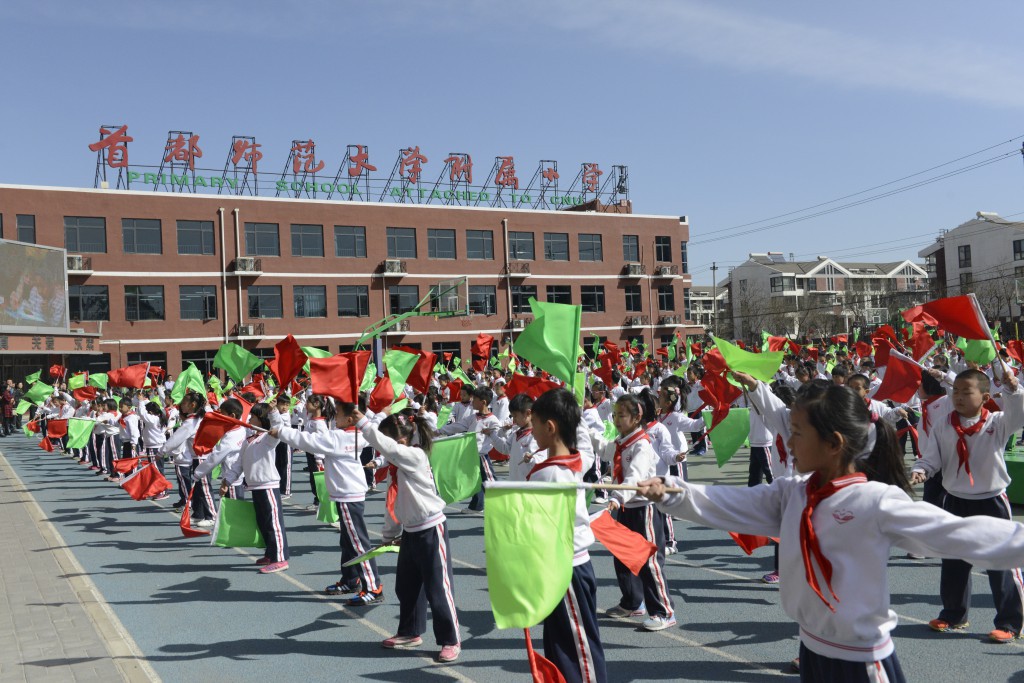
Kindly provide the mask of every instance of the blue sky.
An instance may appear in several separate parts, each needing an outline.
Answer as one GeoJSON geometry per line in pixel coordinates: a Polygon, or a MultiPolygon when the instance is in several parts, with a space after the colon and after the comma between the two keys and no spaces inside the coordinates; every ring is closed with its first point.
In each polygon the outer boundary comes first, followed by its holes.
{"type": "Polygon", "coordinates": [[[807,258],[823,253],[849,260],[892,260],[912,257],[937,234],[987,210],[1007,216],[1024,212],[1024,165],[1019,154],[923,187],[816,218],[724,239],[742,230],[717,232],[859,192],[1004,142],[987,152],[913,178],[921,180],[1019,149],[1024,135],[1021,40],[1024,6],[1018,2],[718,2],[681,0],[431,1],[148,2],[4,0],[0,7],[4,135],[0,140],[0,182],[91,187],[95,157],[87,148],[101,123],[128,123],[134,163],[158,163],[168,129],[199,133],[206,166],[221,168],[232,134],[255,135],[264,148],[263,170],[281,171],[292,139],[313,138],[330,171],[338,166],[346,144],[369,144],[380,171],[389,170],[400,148],[417,144],[430,159],[424,176],[435,178],[448,151],[470,152],[481,171],[495,155],[514,155],[522,178],[542,159],[557,159],[564,179],[586,161],[629,165],[635,212],[691,217],[690,265],[696,283],[710,283],[709,264],[736,265],[751,251],[780,251],[807,258]]]}

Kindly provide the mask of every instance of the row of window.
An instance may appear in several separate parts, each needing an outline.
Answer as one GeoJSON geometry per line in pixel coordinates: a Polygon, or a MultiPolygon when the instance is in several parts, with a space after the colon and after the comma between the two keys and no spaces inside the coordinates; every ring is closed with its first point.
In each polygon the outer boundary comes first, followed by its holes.
{"type": "MultiPolygon", "coordinates": [[[[110,321],[109,292],[107,285],[71,285],[69,289],[70,319],[76,321],[110,321]]],[[[124,292],[126,319],[130,321],[165,320],[164,285],[125,285],[124,292]]],[[[215,285],[179,285],[180,320],[213,320],[217,318],[217,290],[215,285]]],[[[247,288],[248,318],[282,318],[284,310],[283,287],[275,285],[252,285],[247,288]]],[[[326,285],[294,285],[292,302],[294,318],[326,318],[328,307],[326,285]]],[[[367,285],[340,285],[336,287],[337,301],[337,316],[342,317],[369,317],[369,289],[367,285]]],[[[469,285],[468,290],[468,305],[471,313],[481,315],[495,315],[497,311],[497,294],[495,285],[469,285]]],[[[390,313],[399,314],[413,310],[420,302],[420,288],[416,285],[393,285],[388,288],[388,308],[390,313]]],[[[597,313],[606,312],[605,286],[601,285],[582,285],[580,289],[580,304],[583,312],[597,313]]],[[[512,313],[530,313],[529,299],[538,297],[538,287],[534,285],[518,285],[511,288],[512,313]]],[[[548,285],[545,289],[546,302],[573,304],[572,289],[570,285],[548,285]]],[[[641,286],[623,287],[627,312],[643,312],[643,299],[641,286]]],[[[656,288],[658,309],[663,312],[675,311],[674,286],[664,285],[656,288]]],[[[685,290],[685,309],[689,310],[689,290],[685,290]]]]}
{"type": "MultiPolygon", "coordinates": [[[[99,217],[69,217],[64,217],[65,247],[71,253],[107,253],[106,219],[99,217]]],[[[122,221],[122,249],[127,254],[163,254],[161,220],[126,218],[122,221]]],[[[178,220],[177,225],[177,254],[182,255],[214,255],[216,251],[214,221],[178,220]]],[[[247,222],[244,226],[246,256],[281,256],[279,228],[278,223],[247,222]]],[[[324,226],[311,224],[290,224],[291,256],[302,257],[325,257],[324,226]]],[[[366,258],[366,228],[362,226],[334,226],[334,256],[348,258],[366,258]]],[[[386,232],[388,258],[413,259],[418,257],[416,228],[387,227],[386,232]]],[[[455,229],[428,228],[427,233],[428,259],[460,259],[455,229]]],[[[490,260],[494,258],[494,235],[492,230],[465,230],[464,258],[490,260]]],[[[545,232],[543,236],[543,259],[550,261],[570,261],[569,233],[545,232]]],[[[516,260],[536,260],[534,232],[510,231],[509,236],[509,256],[516,260]]],[[[599,262],[604,260],[602,234],[584,233],[577,236],[578,261],[599,262]]],[[[642,259],[639,235],[622,235],[622,259],[627,262],[638,262],[642,259]]],[[[35,215],[17,215],[17,240],[36,243],[35,215]]],[[[656,236],[654,245],[656,262],[673,262],[670,236],[656,236]]],[[[679,248],[683,272],[687,271],[687,245],[684,240],[679,248]]]]}

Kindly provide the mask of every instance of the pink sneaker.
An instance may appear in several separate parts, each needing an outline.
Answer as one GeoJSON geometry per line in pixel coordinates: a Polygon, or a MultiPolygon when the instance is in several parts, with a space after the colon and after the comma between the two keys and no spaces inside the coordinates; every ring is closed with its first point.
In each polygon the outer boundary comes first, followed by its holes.
{"type": "Polygon", "coordinates": [[[288,569],[289,565],[287,561],[283,561],[279,562],[271,562],[260,568],[260,573],[265,574],[275,573],[286,570],[288,569]]]}
{"type": "Polygon", "coordinates": [[[400,636],[396,635],[382,641],[382,646],[387,649],[410,649],[418,647],[424,642],[420,636],[400,636]]]}
{"type": "Polygon", "coordinates": [[[268,565],[272,563],[271,559],[267,557],[263,557],[254,562],[258,566],[264,566],[268,565]]]}
{"type": "Polygon", "coordinates": [[[438,661],[442,663],[448,663],[457,660],[461,652],[461,645],[444,645],[441,650],[438,657],[438,661]]]}

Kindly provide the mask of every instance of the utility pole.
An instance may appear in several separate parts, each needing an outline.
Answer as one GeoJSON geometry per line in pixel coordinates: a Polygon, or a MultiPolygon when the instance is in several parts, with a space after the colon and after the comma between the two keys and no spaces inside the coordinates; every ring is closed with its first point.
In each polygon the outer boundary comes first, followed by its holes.
{"type": "Polygon", "coordinates": [[[717,322],[718,316],[717,291],[717,281],[716,272],[718,268],[716,262],[713,262],[710,269],[712,273],[713,283],[712,315],[712,332],[714,336],[718,336],[717,322]]]}

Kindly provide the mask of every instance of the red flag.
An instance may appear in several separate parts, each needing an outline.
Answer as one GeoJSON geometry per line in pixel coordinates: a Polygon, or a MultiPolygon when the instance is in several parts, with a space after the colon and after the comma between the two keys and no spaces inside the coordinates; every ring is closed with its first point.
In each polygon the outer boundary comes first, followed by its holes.
{"type": "Polygon", "coordinates": [[[601,353],[598,357],[600,368],[594,370],[593,374],[602,380],[607,388],[613,387],[614,382],[612,358],[606,353],[601,353]]]}
{"type": "Polygon", "coordinates": [[[299,373],[307,361],[307,357],[293,336],[290,334],[274,346],[274,358],[265,361],[282,391],[286,388],[299,373]]]}
{"type": "Polygon", "coordinates": [[[248,422],[249,415],[253,404],[249,402],[236,393],[232,393],[231,397],[239,402],[242,406],[242,413],[239,419],[243,422],[248,422]]]}
{"type": "Polygon", "coordinates": [[[357,403],[360,384],[371,357],[371,351],[357,351],[339,354],[329,358],[313,358],[309,360],[312,391],[316,394],[330,396],[340,401],[351,403],[357,403]]]}
{"type": "MultiPolygon", "coordinates": [[[[621,351],[615,343],[609,341],[603,342],[603,347],[611,362],[609,366],[613,367],[621,363],[622,357],[621,351]]],[[[600,359],[603,354],[601,354],[597,357],[600,359]]]]}
{"type": "Polygon", "coordinates": [[[798,344],[792,339],[787,339],[786,344],[790,352],[795,355],[799,355],[802,348],[802,346],[798,344]]]}
{"type": "Polygon", "coordinates": [[[179,526],[184,537],[191,538],[202,536],[207,536],[211,534],[211,530],[197,529],[192,528],[191,523],[191,507],[190,503],[194,489],[194,485],[190,490],[179,521],[179,526]]]}
{"type": "Polygon", "coordinates": [[[510,400],[516,396],[525,393],[531,398],[535,400],[547,391],[560,387],[556,383],[537,377],[530,377],[518,374],[514,374],[506,387],[506,394],[510,400]]]}
{"type": "Polygon", "coordinates": [[[889,399],[897,403],[905,403],[911,399],[922,383],[922,375],[920,366],[912,359],[893,349],[890,353],[886,371],[881,384],[876,391],[874,398],[879,401],[889,399]]]}
{"type": "Polygon", "coordinates": [[[810,347],[807,347],[808,354],[811,359],[816,363],[819,359],[819,349],[810,347]]]}
{"type": "Polygon", "coordinates": [[[705,403],[713,411],[712,423],[708,429],[709,432],[723,420],[728,413],[732,402],[742,394],[741,390],[728,382],[722,374],[706,373],[702,381],[703,389],[697,393],[705,403]]]}
{"type": "Polygon", "coordinates": [[[871,345],[863,341],[859,341],[855,343],[855,348],[858,356],[862,357],[862,358],[871,356],[873,349],[871,345]]]}
{"type": "Polygon", "coordinates": [[[247,423],[218,412],[208,412],[203,416],[195,435],[193,445],[193,450],[197,456],[202,457],[211,452],[216,445],[227,432],[239,426],[248,427],[247,423]]]}
{"type": "Polygon", "coordinates": [[[77,402],[91,401],[95,400],[99,390],[93,386],[86,386],[73,390],[72,395],[77,402]]]}
{"type": "MultiPolygon", "coordinates": [[[[368,398],[367,406],[369,410],[376,413],[382,411],[393,403],[395,399],[395,394],[389,376],[386,374],[378,379],[368,398]]],[[[458,401],[458,395],[452,397],[452,401],[458,401]]],[[[449,386],[455,382],[453,381],[449,386]]]]}
{"type": "Polygon", "coordinates": [[[1024,364],[1024,344],[1019,340],[1014,339],[1006,342],[1006,348],[1009,355],[1020,363],[1024,364]]]}
{"type": "Polygon", "coordinates": [[[934,300],[901,312],[905,322],[920,322],[937,327],[941,326],[948,332],[969,339],[989,339],[988,325],[973,294],[968,294],[934,300]]]}
{"type": "Polygon", "coordinates": [[[162,367],[158,366],[151,365],[148,371],[148,374],[155,379],[159,379],[165,376],[166,374],[165,370],[162,367]]]}
{"type": "Polygon", "coordinates": [[[405,346],[396,346],[395,349],[419,355],[420,357],[407,378],[406,383],[412,388],[414,392],[425,394],[429,392],[430,384],[434,366],[437,364],[437,355],[432,352],[405,346]]]}
{"type": "Polygon", "coordinates": [[[130,474],[138,465],[141,458],[121,458],[112,460],[112,469],[116,472],[123,474],[130,474]]]}
{"type": "Polygon", "coordinates": [[[29,431],[33,433],[39,433],[40,429],[39,420],[33,420],[25,424],[25,428],[29,431]]]}
{"type": "Polygon", "coordinates": [[[471,344],[471,353],[474,357],[472,363],[473,369],[478,372],[485,371],[490,358],[491,350],[493,344],[495,340],[493,336],[483,333],[479,333],[476,340],[471,344]]]}
{"type": "Polygon", "coordinates": [[[786,347],[789,340],[783,336],[768,336],[768,348],[769,352],[774,352],[783,351],[786,347]]]}
{"type": "Polygon", "coordinates": [[[719,349],[715,348],[703,355],[703,362],[706,373],[715,374],[721,374],[729,370],[719,349]]]}
{"type": "Polygon", "coordinates": [[[657,552],[657,546],[649,541],[643,536],[633,531],[617,521],[606,510],[591,519],[591,527],[596,539],[610,551],[614,557],[624,564],[634,575],[638,575],[651,556],[657,552]]]}
{"type": "Polygon", "coordinates": [[[525,634],[527,654],[533,683],[566,683],[565,679],[560,670],[549,660],[534,651],[529,630],[527,627],[525,634]]]}
{"type": "Polygon", "coordinates": [[[46,436],[52,439],[66,436],[68,429],[68,419],[52,419],[47,422],[47,431],[46,436]]]}
{"type": "Polygon", "coordinates": [[[53,452],[54,450],[53,444],[48,436],[44,436],[44,437],[38,445],[42,449],[48,452],[53,452]]]}
{"type": "Polygon", "coordinates": [[[882,336],[892,341],[894,347],[899,344],[895,330],[889,324],[885,324],[878,327],[872,337],[882,336]]]}
{"type": "Polygon", "coordinates": [[[251,393],[255,395],[257,399],[263,399],[267,396],[261,381],[254,381],[249,384],[238,389],[237,388],[237,393],[251,393]]]}
{"type": "Polygon", "coordinates": [[[49,373],[52,378],[57,378],[62,377],[66,374],[67,370],[65,367],[59,364],[53,364],[49,369],[49,373]]]}
{"type": "Polygon", "coordinates": [[[638,363],[634,366],[632,374],[630,375],[630,379],[635,379],[641,375],[646,370],[649,362],[645,360],[638,363]]]}
{"type": "Polygon", "coordinates": [[[658,348],[655,352],[656,357],[657,356],[662,356],[667,358],[668,354],[668,352],[667,348],[658,348]]]}
{"type": "Polygon", "coordinates": [[[143,389],[148,371],[149,363],[142,363],[122,368],[114,369],[107,372],[108,382],[108,386],[114,387],[137,388],[143,389]]]}
{"type": "Polygon", "coordinates": [[[156,495],[173,487],[171,483],[161,474],[155,464],[151,462],[123,481],[119,484],[134,499],[138,501],[156,495]]]}
{"type": "Polygon", "coordinates": [[[451,361],[453,357],[453,352],[442,352],[443,356],[443,363],[447,363],[451,361]]]}
{"type": "Polygon", "coordinates": [[[695,342],[690,345],[690,350],[693,356],[698,357],[703,356],[703,345],[699,342],[695,342]]]}
{"type": "Polygon", "coordinates": [[[908,349],[912,354],[915,360],[920,360],[934,347],[935,343],[931,336],[926,332],[924,323],[916,322],[913,324],[914,330],[914,334],[908,341],[908,349]]]}
{"type": "Polygon", "coordinates": [[[740,548],[748,555],[752,555],[753,551],[759,548],[767,545],[773,540],[778,542],[778,539],[762,536],[744,534],[740,534],[733,532],[729,532],[729,534],[740,548]]]}
{"type": "Polygon", "coordinates": [[[872,338],[872,343],[874,347],[876,367],[883,367],[888,365],[891,350],[895,347],[887,337],[882,336],[872,338]]]}

